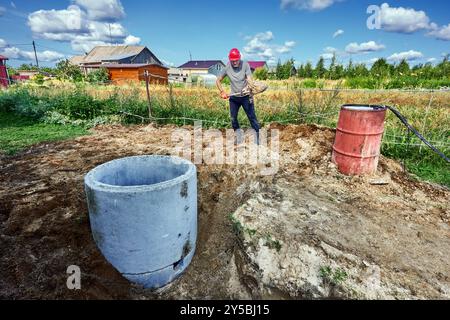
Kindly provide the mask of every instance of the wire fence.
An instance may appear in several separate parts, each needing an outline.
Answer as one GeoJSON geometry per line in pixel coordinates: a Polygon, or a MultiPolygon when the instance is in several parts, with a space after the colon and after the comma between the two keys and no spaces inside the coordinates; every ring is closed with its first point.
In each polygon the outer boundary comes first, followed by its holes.
{"type": "MultiPolygon", "coordinates": [[[[450,92],[450,89],[445,88],[437,90],[435,89],[418,89],[414,90],[404,89],[376,89],[372,90],[366,89],[350,89],[338,87],[329,89],[323,88],[301,88],[293,86],[291,88],[283,89],[277,88],[272,91],[288,91],[299,97],[297,102],[292,101],[291,105],[295,111],[291,117],[287,117],[275,119],[263,116],[263,121],[268,122],[272,121],[284,124],[293,123],[300,123],[304,122],[322,124],[332,124],[337,122],[341,105],[337,99],[343,92],[365,93],[369,95],[375,95],[379,93],[403,93],[426,94],[430,95],[428,104],[426,105],[423,120],[419,128],[422,133],[427,134],[432,130],[428,127],[429,121],[429,115],[433,107],[433,103],[437,94],[450,92]],[[325,96],[317,99],[320,101],[312,101],[308,107],[303,96],[305,92],[312,93],[319,93],[325,96]]],[[[199,121],[215,126],[219,125],[223,126],[227,126],[231,123],[222,119],[203,119],[184,115],[182,116],[167,117],[155,116],[151,113],[153,93],[149,86],[153,80],[161,80],[167,87],[167,93],[170,100],[176,101],[177,97],[173,95],[172,89],[173,83],[186,85],[184,81],[173,79],[169,83],[167,77],[146,71],[148,72],[139,73],[139,77],[144,77],[147,91],[147,99],[149,111],[149,116],[140,115],[125,111],[120,111],[121,114],[137,118],[144,122],[160,121],[175,122],[184,124],[199,121]]],[[[407,131],[400,135],[394,130],[394,134],[388,129],[384,135],[383,144],[388,145],[415,147],[423,148],[424,144],[415,142],[413,139],[408,138],[407,131]]],[[[437,147],[447,149],[450,147],[448,132],[449,128],[443,127],[441,135],[443,139],[437,140],[429,136],[429,142],[437,147]]],[[[279,103],[274,102],[272,107],[276,108],[276,112],[280,112],[287,107],[279,103]]],[[[94,82],[94,84],[104,85],[104,82],[94,82]]]]}

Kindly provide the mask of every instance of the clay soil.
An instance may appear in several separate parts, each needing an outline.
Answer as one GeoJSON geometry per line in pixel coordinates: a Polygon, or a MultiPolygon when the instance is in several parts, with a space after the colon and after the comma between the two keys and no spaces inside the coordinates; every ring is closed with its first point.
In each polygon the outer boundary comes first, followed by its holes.
{"type": "Polygon", "coordinates": [[[37,145],[13,157],[0,156],[0,299],[213,299],[266,298],[281,299],[342,297],[347,298],[390,298],[407,299],[450,298],[450,209],[449,205],[450,191],[446,188],[418,181],[405,174],[397,162],[381,157],[378,174],[370,177],[347,177],[339,173],[330,161],[334,133],[331,129],[312,126],[271,124],[270,128],[280,130],[280,160],[277,174],[266,176],[260,174],[261,168],[250,165],[216,165],[198,164],[198,214],[199,230],[196,253],[191,264],[183,275],[165,288],[156,291],[146,290],[125,280],[102,256],[92,239],[83,183],[84,175],[97,165],[121,157],[145,154],[171,154],[174,145],[171,138],[175,126],[107,126],[94,128],[92,135],[66,141],[37,145]],[[82,270],[81,290],[67,290],[67,268],[77,264],[82,270]],[[325,266],[346,270],[348,276],[340,283],[331,283],[319,270],[325,266]],[[360,275],[368,268],[381,274],[381,284],[370,287],[360,284],[366,279],[360,275]],[[229,215],[234,215],[250,232],[238,230],[229,215]],[[267,234],[278,241],[280,247],[267,245],[267,234]]]}

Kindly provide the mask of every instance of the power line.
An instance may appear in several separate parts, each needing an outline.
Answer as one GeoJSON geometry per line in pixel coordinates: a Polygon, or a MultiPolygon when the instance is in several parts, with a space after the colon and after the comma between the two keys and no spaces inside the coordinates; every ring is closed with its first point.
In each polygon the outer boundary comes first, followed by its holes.
{"type": "Polygon", "coordinates": [[[50,47],[40,44],[35,44],[39,47],[56,51],[69,55],[74,55],[74,53],[73,52],[69,53],[68,51],[58,49],[50,47]]]}
{"type": "Polygon", "coordinates": [[[16,46],[30,46],[33,44],[27,43],[23,44],[6,44],[5,46],[1,46],[1,48],[16,46]]]}

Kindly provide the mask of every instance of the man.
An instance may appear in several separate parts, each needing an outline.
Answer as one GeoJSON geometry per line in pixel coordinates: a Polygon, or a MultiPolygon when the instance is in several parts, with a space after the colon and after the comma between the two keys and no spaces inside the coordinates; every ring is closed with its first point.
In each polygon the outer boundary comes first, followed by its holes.
{"type": "Polygon", "coordinates": [[[238,120],[238,113],[241,106],[242,106],[248,118],[250,123],[256,134],[256,143],[259,143],[259,124],[256,117],[253,99],[248,92],[243,91],[247,85],[247,81],[250,80],[252,76],[250,66],[246,61],[241,61],[241,55],[238,49],[234,48],[229,52],[229,61],[226,67],[217,78],[216,84],[220,92],[221,97],[224,99],[229,99],[231,121],[233,128],[238,135],[238,143],[242,142],[242,137],[238,120]],[[228,76],[231,84],[231,91],[230,96],[223,90],[221,83],[226,76],[228,76]]]}

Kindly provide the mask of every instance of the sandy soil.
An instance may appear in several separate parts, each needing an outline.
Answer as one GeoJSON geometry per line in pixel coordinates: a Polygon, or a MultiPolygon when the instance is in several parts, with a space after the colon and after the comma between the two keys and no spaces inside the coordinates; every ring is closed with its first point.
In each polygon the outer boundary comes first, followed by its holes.
{"type": "Polygon", "coordinates": [[[185,274],[168,286],[154,292],[129,283],[106,261],[96,247],[91,235],[83,185],[84,175],[97,165],[116,158],[142,154],[170,154],[174,146],[171,137],[174,127],[137,126],[131,127],[113,126],[95,128],[92,135],[67,141],[37,145],[14,157],[0,157],[0,299],[119,299],[185,299],[266,298],[279,299],[302,298],[396,298],[401,299],[450,298],[450,210],[448,189],[407,178],[397,162],[381,158],[378,174],[370,177],[347,177],[340,174],[330,162],[334,132],[330,129],[311,126],[280,125],[272,124],[271,128],[280,130],[280,166],[276,175],[262,176],[260,167],[249,165],[197,165],[199,184],[199,230],[196,254],[185,274]],[[68,291],[66,268],[74,264],[80,266],[82,273],[82,290],[68,291]],[[333,276],[341,270],[346,276],[333,276]]]}

